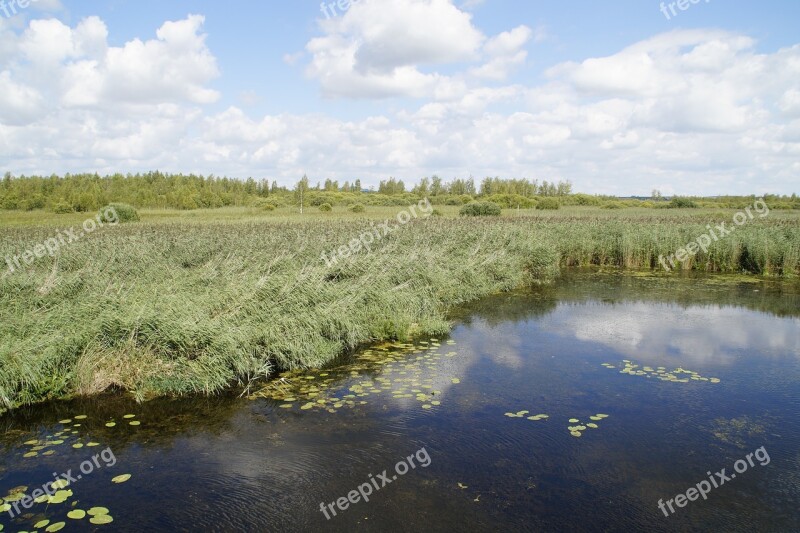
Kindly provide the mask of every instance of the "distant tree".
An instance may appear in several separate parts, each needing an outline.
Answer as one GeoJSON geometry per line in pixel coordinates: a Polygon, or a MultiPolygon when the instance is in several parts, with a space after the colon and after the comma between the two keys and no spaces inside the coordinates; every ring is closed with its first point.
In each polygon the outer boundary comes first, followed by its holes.
{"type": "Polygon", "coordinates": [[[300,213],[303,214],[304,206],[309,189],[309,179],[305,174],[302,179],[297,183],[295,187],[294,194],[295,201],[300,207],[300,213]]]}

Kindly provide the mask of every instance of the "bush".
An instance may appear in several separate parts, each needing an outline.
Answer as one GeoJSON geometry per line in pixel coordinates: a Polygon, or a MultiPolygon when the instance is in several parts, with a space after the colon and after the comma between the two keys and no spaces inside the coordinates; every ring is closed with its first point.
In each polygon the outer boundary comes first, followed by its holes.
{"type": "Polygon", "coordinates": [[[579,193],[573,196],[573,200],[576,205],[585,206],[595,206],[600,203],[599,199],[593,196],[586,194],[579,193]]]}
{"type": "Polygon", "coordinates": [[[695,202],[687,198],[675,197],[669,202],[669,208],[696,208],[699,206],[695,202]]]}
{"type": "Polygon", "coordinates": [[[443,216],[443,213],[438,209],[433,209],[431,213],[431,216],[439,217],[443,216]]]}
{"type": "Polygon", "coordinates": [[[259,198],[255,200],[249,205],[253,208],[259,209],[263,209],[267,211],[272,211],[276,209],[276,205],[271,201],[264,198],[259,198]]]}
{"type": "Polygon", "coordinates": [[[53,206],[53,212],[56,214],[67,214],[75,212],[73,208],[69,203],[63,201],[59,202],[53,206]]]}
{"type": "Polygon", "coordinates": [[[602,210],[603,209],[622,209],[626,207],[625,205],[624,205],[620,202],[613,201],[611,202],[607,202],[601,205],[602,210]]]}
{"type": "Polygon", "coordinates": [[[358,203],[350,206],[349,209],[352,213],[364,213],[366,209],[365,208],[363,204],[358,203]]]}
{"type": "Polygon", "coordinates": [[[112,223],[116,222],[120,223],[135,222],[140,220],[137,210],[132,206],[128,204],[117,203],[113,203],[103,207],[100,211],[103,221],[112,223]],[[116,221],[107,215],[108,212],[113,210],[116,214],[116,221]]]}
{"type": "Polygon", "coordinates": [[[460,209],[459,214],[462,216],[500,216],[501,212],[501,207],[493,202],[487,202],[473,202],[465,205],[460,209]]]}
{"type": "Polygon", "coordinates": [[[555,198],[543,198],[536,207],[536,209],[541,210],[558,210],[561,206],[559,201],[555,198]]]}
{"type": "Polygon", "coordinates": [[[324,203],[319,206],[319,210],[322,212],[331,212],[333,208],[332,208],[331,204],[327,203],[324,203]]]}
{"type": "Polygon", "coordinates": [[[484,201],[489,201],[497,204],[504,208],[515,209],[519,207],[523,209],[534,208],[537,203],[532,199],[516,194],[497,194],[486,197],[484,201]]]}

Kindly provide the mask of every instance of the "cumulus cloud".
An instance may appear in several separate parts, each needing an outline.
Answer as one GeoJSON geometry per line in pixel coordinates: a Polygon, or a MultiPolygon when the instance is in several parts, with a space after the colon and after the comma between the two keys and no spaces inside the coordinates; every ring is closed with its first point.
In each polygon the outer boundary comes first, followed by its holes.
{"type": "Polygon", "coordinates": [[[580,190],[612,194],[646,194],[653,188],[686,194],[792,192],[800,167],[800,44],[768,53],[756,51],[754,40],[746,35],[716,30],[675,31],[653,36],[610,55],[553,65],[534,86],[512,81],[515,69],[523,68],[539,32],[522,25],[489,37],[481,33],[469,14],[448,0],[361,1],[342,16],[320,22],[321,35],[310,40],[301,55],[286,54],[289,62],[307,62],[307,73],[324,95],[353,99],[393,98],[392,107],[371,116],[342,119],[321,114],[252,116],[242,109],[258,101],[258,95],[249,91],[228,96],[242,104],[212,111],[209,105],[222,97],[210,85],[220,74],[213,52],[206,46],[202,15],[164,23],[153,35],[111,47],[107,27],[99,17],[90,17],[70,26],[56,19],[34,20],[17,29],[0,24],[0,157],[15,174],[77,171],[121,172],[153,169],[276,178],[287,184],[307,172],[314,179],[361,179],[366,185],[391,175],[410,180],[435,173],[447,178],[472,174],[572,180],[580,190]]]}
{"type": "Polygon", "coordinates": [[[319,21],[324,35],[311,40],[305,48],[312,58],[306,72],[309,77],[318,81],[323,92],[326,96],[357,98],[411,97],[416,98],[452,99],[463,95],[468,87],[464,79],[466,73],[450,75],[435,70],[454,65],[475,63],[485,59],[486,63],[470,71],[474,77],[504,80],[512,69],[524,63],[528,53],[522,49],[534,33],[529,28],[522,26],[489,39],[473,24],[472,15],[454,5],[451,0],[361,0],[340,17],[319,21]]]}

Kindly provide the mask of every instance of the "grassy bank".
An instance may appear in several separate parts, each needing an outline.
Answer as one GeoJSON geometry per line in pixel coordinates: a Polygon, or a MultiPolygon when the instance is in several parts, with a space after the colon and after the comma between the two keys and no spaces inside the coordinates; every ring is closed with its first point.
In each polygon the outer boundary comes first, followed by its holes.
{"type": "MultiPolygon", "coordinates": [[[[275,368],[318,367],[347,349],[372,341],[447,330],[447,311],[464,302],[554,276],[560,267],[595,264],[633,268],[658,268],[658,255],[669,255],[706,231],[706,223],[729,220],[733,212],[661,211],[657,217],[626,210],[624,215],[588,209],[542,214],[509,211],[496,220],[455,219],[453,210],[443,210],[444,216],[412,220],[375,244],[371,253],[363,251],[330,267],[321,258],[362,234],[374,231],[375,220],[397,215],[398,209],[380,207],[363,215],[315,213],[302,219],[286,210],[269,213],[246,209],[202,212],[142,211],[142,222],[101,229],[61,249],[57,258],[43,257],[28,268],[0,278],[0,409],[73,394],[89,394],[115,387],[131,391],[139,398],[165,394],[211,393],[269,375],[275,368]]],[[[782,213],[743,226],[681,267],[716,272],[748,272],[791,279],[800,274],[800,218],[782,213]]],[[[49,217],[20,221],[19,214],[0,213],[0,257],[17,254],[53,236],[57,228],[79,224],[86,216],[49,217]]]]}

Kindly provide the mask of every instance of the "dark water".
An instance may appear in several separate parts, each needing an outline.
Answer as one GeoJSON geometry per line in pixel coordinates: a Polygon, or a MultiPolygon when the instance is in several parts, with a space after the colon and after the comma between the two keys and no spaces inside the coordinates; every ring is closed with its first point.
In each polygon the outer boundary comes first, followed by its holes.
{"type": "Polygon", "coordinates": [[[374,348],[321,371],[287,375],[252,399],[227,398],[155,401],[141,405],[114,396],[35,407],[0,418],[0,497],[32,490],[63,472],[79,473],[81,463],[98,455],[93,471],[70,485],[63,503],[37,503],[15,519],[0,514],[0,531],[30,531],[66,522],[65,531],[730,531],[800,531],[800,297],[796,285],[768,283],[722,283],[710,278],[676,280],[576,272],[552,287],[487,299],[459,312],[451,337],[374,348]],[[730,480],[667,516],[657,506],[724,469],[730,480]],[[68,511],[105,507],[114,522],[103,526],[67,517],[68,511]],[[373,494],[341,511],[333,502],[360,487],[373,494]],[[735,463],[762,448],[744,471],[733,476],[735,463]],[[411,455],[416,466],[399,476],[394,466],[411,455]],[[390,483],[378,489],[370,482],[385,470],[390,483]],[[319,506],[332,503],[336,513],[328,521],[319,506]],[[111,478],[130,473],[132,479],[116,485],[111,478]],[[625,360],[636,366],[624,374],[625,360]],[[504,415],[529,410],[519,418],[504,415]],[[550,418],[528,420],[539,413],[550,418]]]}

